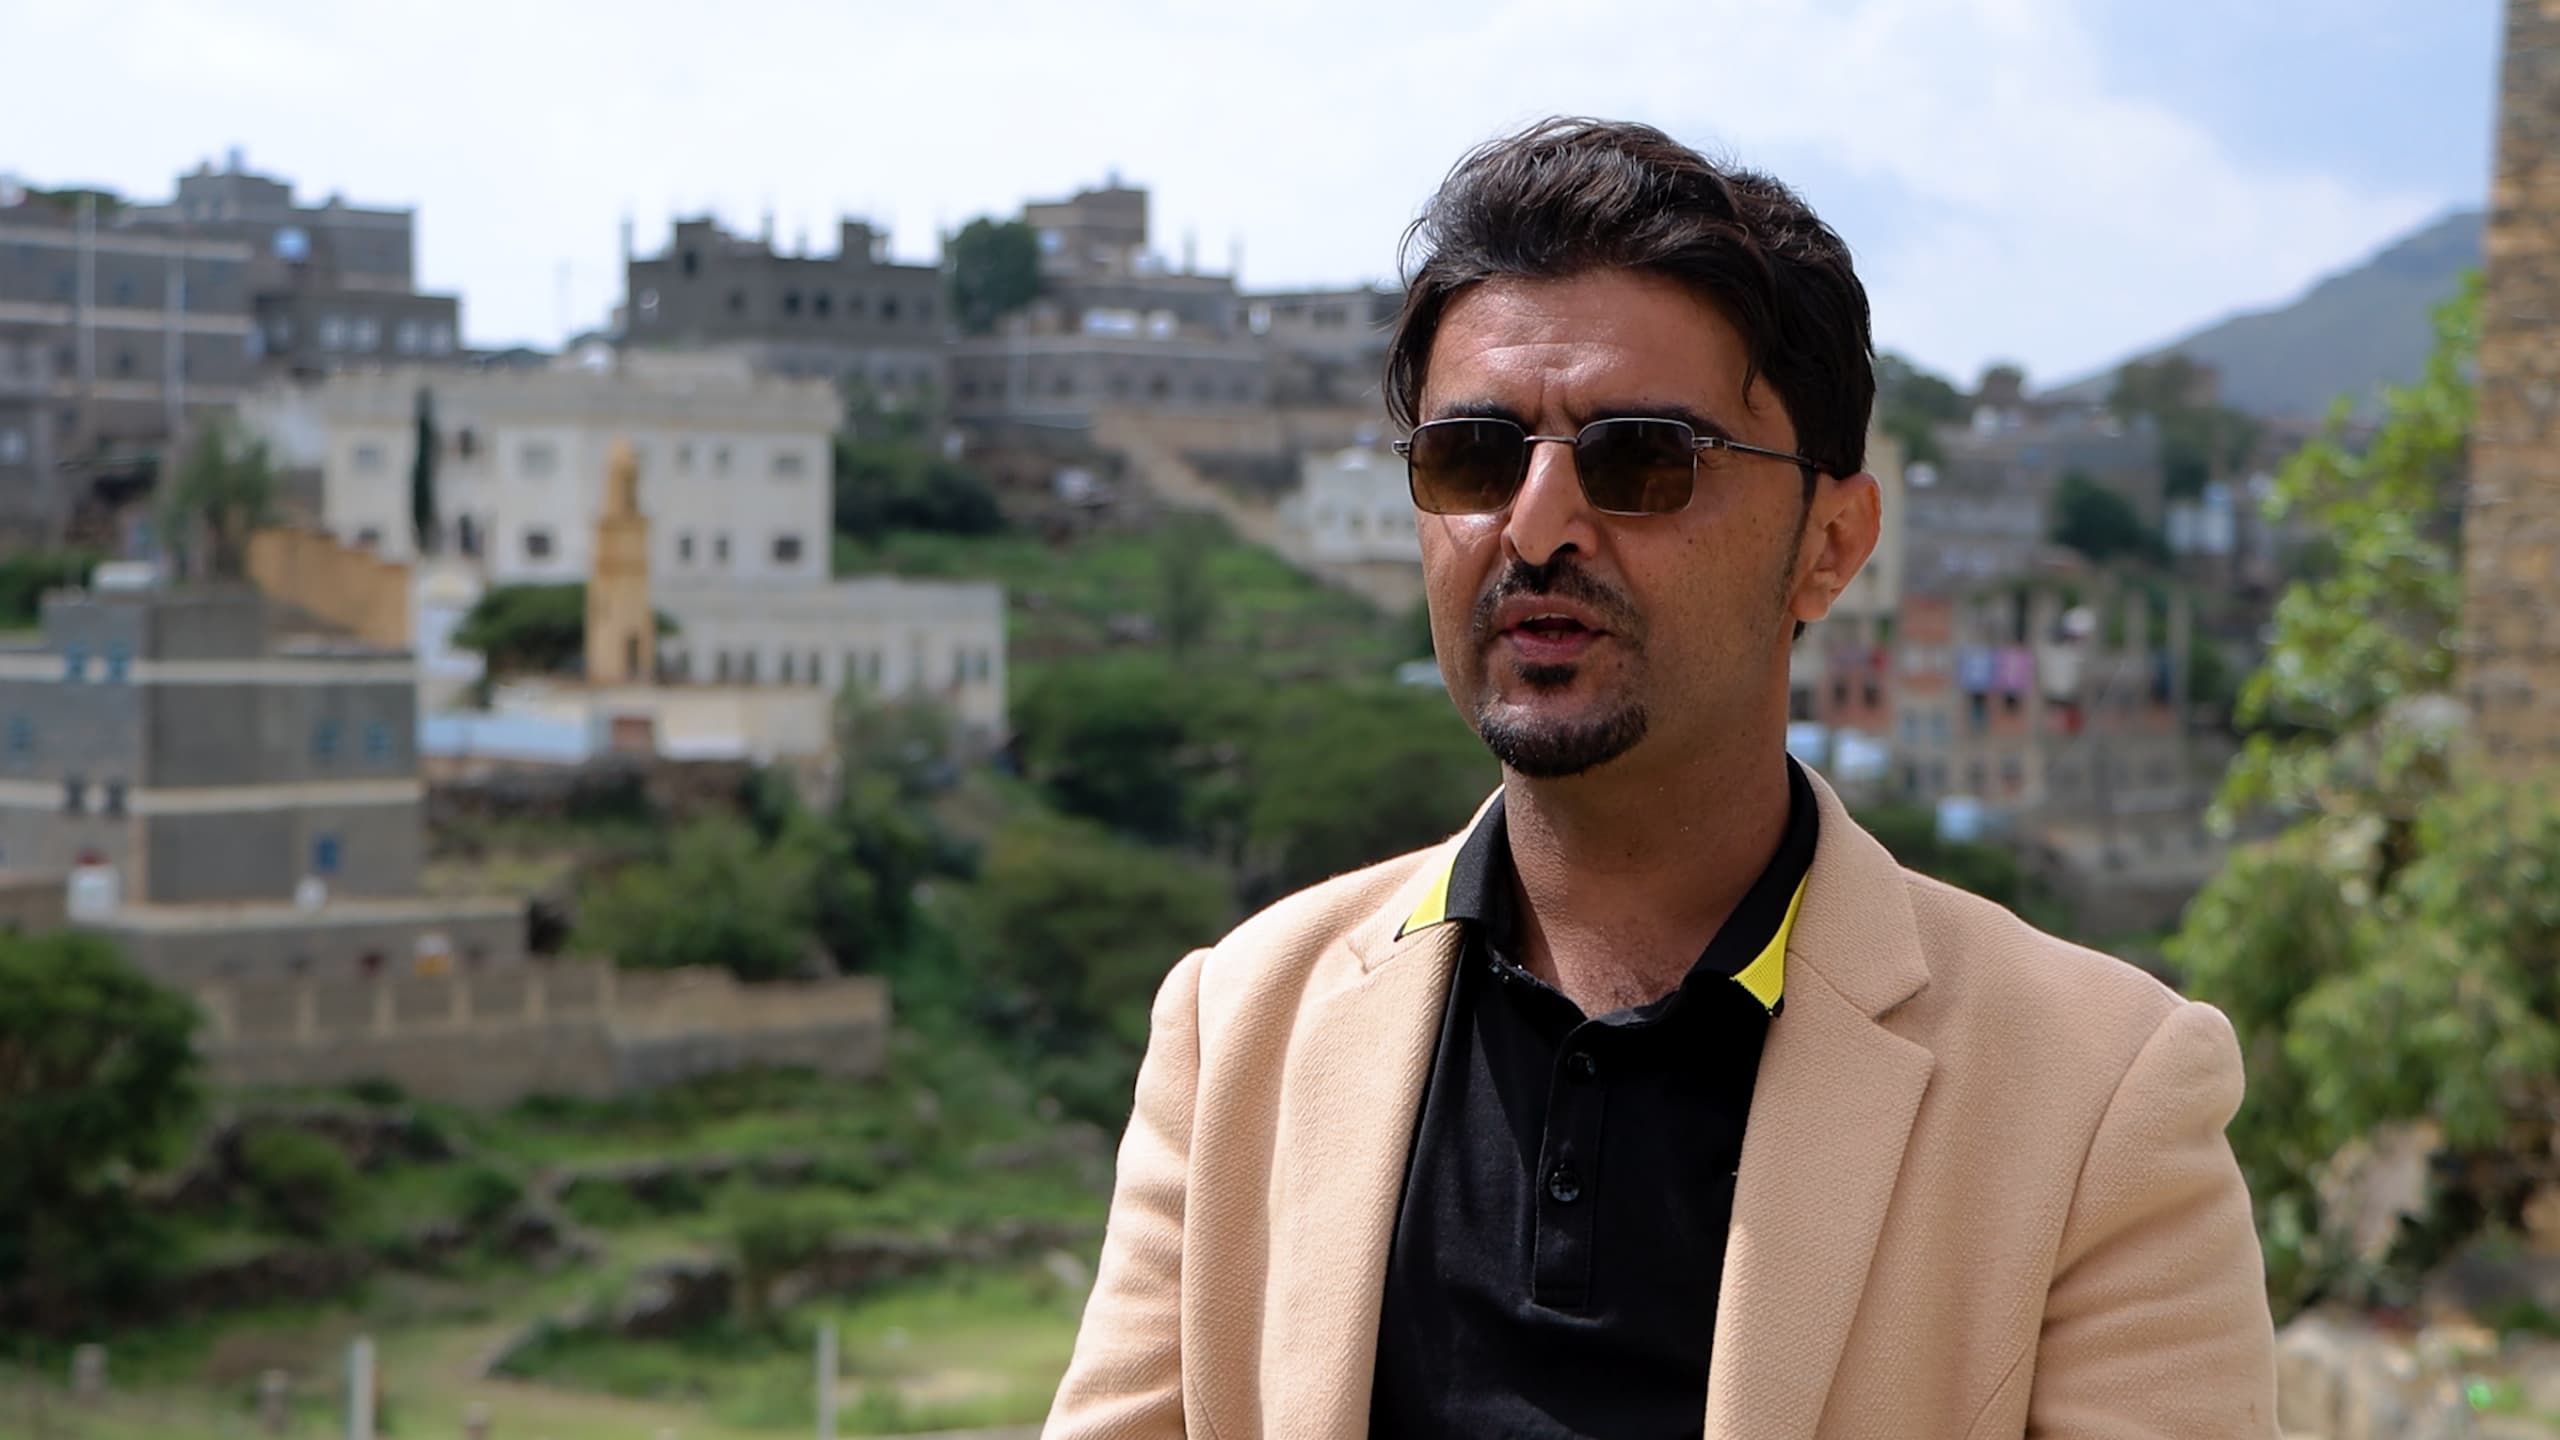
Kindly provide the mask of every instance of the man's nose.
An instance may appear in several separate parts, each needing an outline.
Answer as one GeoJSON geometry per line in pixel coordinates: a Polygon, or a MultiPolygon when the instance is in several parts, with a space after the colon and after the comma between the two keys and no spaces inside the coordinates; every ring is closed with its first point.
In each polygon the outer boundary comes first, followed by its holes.
{"type": "Polygon", "coordinates": [[[1531,443],[1527,475],[1510,508],[1503,534],[1505,548],[1518,560],[1532,566],[1542,566],[1567,548],[1591,549],[1596,519],[1581,486],[1573,445],[1565,442],[1542,440],[1531,443]]]}

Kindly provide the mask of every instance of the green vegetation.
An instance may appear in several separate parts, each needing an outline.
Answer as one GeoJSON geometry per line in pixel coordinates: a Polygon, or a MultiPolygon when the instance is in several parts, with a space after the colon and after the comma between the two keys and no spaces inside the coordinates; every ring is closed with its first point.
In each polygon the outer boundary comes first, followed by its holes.
{"type": "MultiPolygon", "coordinates": [[[[574,673],[583,663],[586,644],[586,585],[582,582],[502,585],[486,590],[454,631],[453,644],[484,656],[493,675],[574,673]]],[[[674,621],[661,612],[655,619],[659,636],[675,634],[674,621]]]]}
{"type": "Polygon", "coordinates": [[[2165,491],[2172,498],[2197,496],[2215,478],[2226,478],[2245,464],[2259,437],[2258,421],[2237,410],[2198,399],[2206,378],[2197,365],[2182,354],[2173,354],[2156,361],[2127,363],[2117,374],[2107,399],[2108,408],[2121,419],[2149,418],[2160,430],[2165,491]]]}
{"type": "Polygon", "coordinates": [[[964,224],[949,244],[949,304],[962,332],[976,336],[991,333],[1002,318],[1029,305],[1039,295],[1039,242],[1031,227],[1020,221],[977,217],[964,224]]]}
{"type": "Polygon", "coordinates": [[[173,479],[162,484],[159,503],[160,526],[186,575],[196,579],[235,580],[245,577],[249,536],[273,521],[279,485],[264,441],[244,437],[230,421],[207,423],[180,464],[173,479]]]}
{"type": "Polygon", "coordinates": [[[2144,524],[2131,502],[2120,494],[2097,484],[2082,472],[2075,470],[2064,473],[2057,494],[2053,540],[2100,564],[2124,558],[2164,567],[2170,559],[2165,540],[2158,529],[2144,524]]]}
{"type": "Polygon", "coordinates": [[[1962,423],[1971,409],[1969,398],[1947,379],[1922,369],[1908,358],[1888,350],[1876,358],[1876,426],[1900,444],[1906,463],[1943,465],[1947,459],[1935,433],[1937,426],[1962,423]]]}
{"type": "Polygon", "coordinates": [[[2472,773],[2458,748],[2463,706],[2452,695],[2459,586],[2451,518],[2471,413],[2466,364],[2476,345],[2477,283],[2440,313],[2438,349],[2421,384],[2389,394],[2382,429],[2361,452],[2344,445],[2345,401],[2324,438],[2297,455],[2278,479],[2277,506],[2327,535],[2337,563],[2290,586],[2279,605],[2272,653],[2241,694],[2239,720],[2254,729],[2219,801],[2224,816],[2267,815],[2285,823],[2273,838],[2244,848],[2194,903],[2168,954],[2197,996],[2222,1006],[2238,1031],[2249,1068],[2250,1093],[2230,1133],[2254,1192],[2280,1309],[2323,1297],[2405,1301],[2418,1274],[2453,1245],[2519,1223],[2522,1197],[2554,1179],[2554,1120],[2560,1104],[2560,900],[2548,878],[2560,864],[2560,795],[2472,773]],[[2449,1153],[2437,1162],[2434,1213],[2380,1254],[2355,1252],[2320,1208],[2318,1174],[2338,1147],[2384,1126],[2419,1120],[2438,1126],[2449,1153]]]}
{"type": "Polygon", "coordinates": [[[674,834],[666,860],[635,863],[602,882],[584,901],[572,949],[609,956],[629,968],[725,967],[749,982],[803,976],[812,946],[810,896],[818,858],[809,845],[760,843],[752,831],[735,821],[703,821],[674,834]]]}
{"type": "Polygon", "coordinates": [[[873,542],[892,532],[910,530],[965,536],[994,534],[1004,526],[993,490],[973,468],[942,458],[907,438],[869,438],[866,433],[839,435],[833,447],[833,524],[837,535],[873,542]]]}
{"type": "Polygon", "coordinates": [[[0,560],[0,629],[27,629],[40,623],[42,598],[49,590],[86,585],[90,573],[103,557],[88,551],[25,551],[0,560]]]}
{"type": "Polygon", "coordinates": [[[163,1162],[197,1109],[197,1064],[190,1045],[197,1017],[187,1002],[147,981],[105,939],[59,933],[35,938],[0,936],[0,1330],[32,1322],[77,1323],[134,1299],[154,1279],[157,1228],[135,1201],[129,1175],[163,1162]]]}

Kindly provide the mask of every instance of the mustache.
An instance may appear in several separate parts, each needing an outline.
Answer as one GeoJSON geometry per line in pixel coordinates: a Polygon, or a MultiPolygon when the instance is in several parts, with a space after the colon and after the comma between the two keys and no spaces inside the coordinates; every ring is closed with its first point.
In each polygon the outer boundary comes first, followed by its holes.
{"type": "Polygon", "coordinates": [[[1644,625],[1634,606],[1624,595],[1583,571],[1566,552],[1558,554],[1540,566],[1513,559],[1488,585],[1478,601],[1471,617],[1471,634],[1480,645],[1492,637],[1496,615],[1501,606],[1515,598],[1549,596],[1577,601],[1596,611],[1606,629],[1632,645],[1641,645],[1644,625]]]}

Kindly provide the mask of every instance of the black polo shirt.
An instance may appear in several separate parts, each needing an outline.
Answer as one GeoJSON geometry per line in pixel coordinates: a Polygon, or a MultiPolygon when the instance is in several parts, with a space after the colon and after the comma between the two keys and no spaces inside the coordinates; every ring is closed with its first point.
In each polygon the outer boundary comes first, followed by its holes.
{"type": "Polygon", "coordinates": [[[1517,964],[1516,889],[1503,809],[1498,798],[1461,846],[1445,879],[1404,928],[1451,922],[1468,926],[1425,1095],[1387,1268],[1371,1426],[1376,1436],[1697,1436],[1703,1423],[1713,1331],[1742,1141],[1763,1040],[1783,1000],[1784,947],[1816,843],[1817,807],[1806,778],[1790,759],[1791,817],[1776,855],[1675,992],[1643,1007],[1593,1018],[1517,964]]]}

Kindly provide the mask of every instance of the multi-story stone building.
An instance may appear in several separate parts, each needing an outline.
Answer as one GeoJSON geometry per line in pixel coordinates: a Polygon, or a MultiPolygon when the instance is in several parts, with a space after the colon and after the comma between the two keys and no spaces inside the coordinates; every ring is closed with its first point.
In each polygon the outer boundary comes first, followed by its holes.
{"type": "Polygon", "coordinates": [[[1907,589],[1922,594],[1958,593],[1987,581],[2029,574],[2051,543],[2057,499],[2065,476],[2076,473],[2128,500],[2144,523],[2156,526],[2163,520],[2163,479],[2158,431],[2147,418],[2126,425],[2100,413],[2031,417],[2025,411],[1985,406],[1971,426],[1942,428],[1938,436],[1946,463],[1912,469],[1907,495],[1907,589]]]}
{"type": "Polygon", "coordinates": [[[451,295],[420,293],[415,284],[415,214],[409,209],[351,205],[334,193],[319,205],[297,205],[290,181],[249,171],[235,148],[220,170],[208,162],[178,178],[175,197],[165,204],[132,206],[122,218],[133,229],[238,242],[249,247],[248,276],[254,318],[253,349],[264,374],[310,375],[380,363],[458,362],[463,359],[459,299],[451,295]]]}
{"type": "Polygon", "coordinates": [[[51,349],[37,331],[0,328],[0,544],[15,548],[44,546],[64,530],[68,498],[55,475],[52,438],[55,412],[51,349]]]}
{"type": "Polygon", "coordinates": [[[1246,331],[1233,276],[1198,273],[1192,264],[1172,265],[1149,247],[1147,192],[1115,181],[1101,189],[1024,207],[1023,220],[1037,233],[1041,257],[1041,294],[1025,312],[1009,317],[996,335],[961,339],[951,348],[951,415],[966,421],[1072,428],[1088,427],[1099,410],[1121,408],[1168,412],[1220,412],[1261,408],[1270,400],[1270,353],[1246,331]]]}
{"type": "Polygon", "coordinates": [[[896,263],[887,255],[886,238],[863,220],[841,220],[836,253],[828,256],[777,251],[771,240],[733,236],[705,217],[678,221],[667,251],[649,258],[626,257],[625,344],[646,349],[716,350],[742,354],[760,371],[785,376],[818,376],[859,384],[884,404],[932,404],[945,390],[942,276],[937,266],[896,263]]]}
{"type": "Polygon", "coordinates": [[[252,247],[240,240],[194,235],[136,222],[111,195],[36,192],[0,183],[0,327],[21,357],[19,388],[26,387],[24,354],[35,349],[50,412],[46,428],[57,459],[160,450],[185,434],[196,420],[239,403],[251,378],[258,347],[253,321],[252,247]]]}
{"type": "Polygon", "coordinates": [[[1247,331],[1262,342],[1270,354],[1272,403],[1281,405],[1372,408],[1383,412],[1382,382],[1389,341],[1404,298],[1401,291],[1387,286],[1337,290],[1251,293],[1243,297],[1247,331]]]}
{"type": "Polygon", "coordinates": [[[147,585],[48,596],[41,639],[0,651],[0,870],[71,874],[71,919],[115,937],[148,971],[172,981],[314,973],[351,975],[520,961],[526,940],[520,905],[430,900],[420,893],[424,843],[415,730],[414,668],[407,654],[333,641],[278,642],[262,598],[246,589],[169,592],[147,585]]]}

